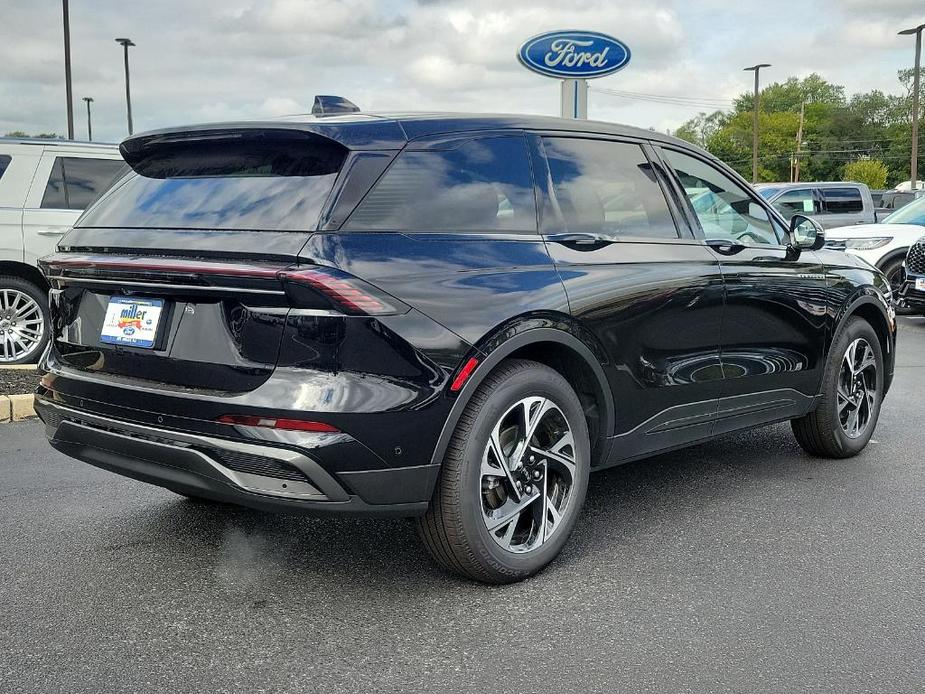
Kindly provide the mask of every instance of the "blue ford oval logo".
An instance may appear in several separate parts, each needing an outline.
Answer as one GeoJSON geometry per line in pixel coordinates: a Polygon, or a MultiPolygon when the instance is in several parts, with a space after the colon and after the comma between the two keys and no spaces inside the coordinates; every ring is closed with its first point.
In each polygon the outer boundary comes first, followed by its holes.
{"type": "Polygon", "coordinates": [[[529,39],[522,44],[518,53],[518,57],[521,63],[530,70],[548,76],[567,79],[581,79],[601,77],[618,71],[629,62],[631,54],[630,49],[618,39],[601,33],[588,31],[556,31],[542,34],[529,39]]]}

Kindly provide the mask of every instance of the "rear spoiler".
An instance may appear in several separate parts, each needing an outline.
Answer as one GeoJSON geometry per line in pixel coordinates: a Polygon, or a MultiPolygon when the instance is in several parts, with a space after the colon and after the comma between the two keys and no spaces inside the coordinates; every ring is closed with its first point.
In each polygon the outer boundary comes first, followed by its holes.
{"type": "Polygon", "coordinates": [[[216,144],[260,140],[287,141],[293,146],[307,143],[312,138],[324,138],[351,150],[399,150],[406,144],[407,138],[401,126],[393,120],[363,115],[339,114],[341,118],[309,119],[298,121],[250,121],[199,125],[151,131],[132,136],[123,141],[119,146],[122,156],[133,169],[156,149],[167,147],[212,143],[216,144]]]}

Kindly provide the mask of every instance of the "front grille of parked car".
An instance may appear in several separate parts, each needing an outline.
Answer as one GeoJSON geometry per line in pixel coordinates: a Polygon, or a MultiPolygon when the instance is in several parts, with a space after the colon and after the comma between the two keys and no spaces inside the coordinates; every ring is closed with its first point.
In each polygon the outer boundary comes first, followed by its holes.
{"type": "Polygon", "coordinates": [[[925,275],[925,240],[921,240],[912,246],[909,251],[906,261],[906,266],[907,272],[925,275]]]}
{"type": "Polygon", "coordinates": [[[825,243],[825,247],[829,249],[846,251],[846,239],[827,239],[825,243]]]}
{"type": "Polygon", "coordinates": [[[280,461],[271,458],[233,451],[209,448],[203,451],[222,465],[237,472],[302,482],[308,482],[307,477],[294,467],[280,461]]]}

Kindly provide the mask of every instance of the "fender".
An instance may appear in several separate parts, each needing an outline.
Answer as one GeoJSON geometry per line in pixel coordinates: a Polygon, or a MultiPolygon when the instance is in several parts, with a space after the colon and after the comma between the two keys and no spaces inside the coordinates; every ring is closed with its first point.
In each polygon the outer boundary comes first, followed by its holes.
{"type": "Polygon", "coordinates": [[[441,431],[430,464],[441,463],[457,423],[469,401],[481,383],[497,364],[517,350],[529,345],[542,342],[551,342],[563,345],[572,349],[584,359],[596,377],[605,402],[603,429],[608,437],[613,433],[615,415],[613,398],[609,383],[599,360],[588,346],[572,334],[561,329],[548,327],[534,327],[515,335],[497,346],[481,361],[460,392],[441,431]]]}
{"type": "MultiPolygon", "coordinates": [[[[873,305],[877,307],[878,311],[891,331],[895,333],[895,321],[891,316],[890,309],[886,306],[884,297],[872,286],[860,287],[852,297],[839,308],[834,317],[835,325],[832,332],[831,344],[835,342],[848,320],[856,311],[860,307],[864,305],[873,305]]],[[[887,347],[887,354],[893,354],[893,344],[888,340],[887,347]]]]}
{"type": "MultiPolygon", "coordinates": [[[[879,291],[874,286],[863,286],[855,293],[850,300],[844,303],[835,315],[835,325],[829,345],[829,352],[849,319],[857,312],[860,307],[870,305],[875,306],[878,313],[883,319],[887,327],[886,352],[884,356],[885,365],[884,384],[884,393],[888,392],[893,379],[895,359],[896,329],[895,315],[879,291]]],[[[877,326],[873,327],[877,330],[877,326]]]]}

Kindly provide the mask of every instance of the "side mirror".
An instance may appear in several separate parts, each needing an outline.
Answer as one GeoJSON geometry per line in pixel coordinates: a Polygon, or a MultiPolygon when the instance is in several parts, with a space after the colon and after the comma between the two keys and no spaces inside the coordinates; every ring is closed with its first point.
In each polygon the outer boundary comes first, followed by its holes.
{"type": "Polygon", "coordinates": [[[796,214],[791,217],[789,230],[791,239],[791,245],[797,250],[821,250],[825,245],[825,233],[823,228],[816,220],[801,214],[796,214]]]}

